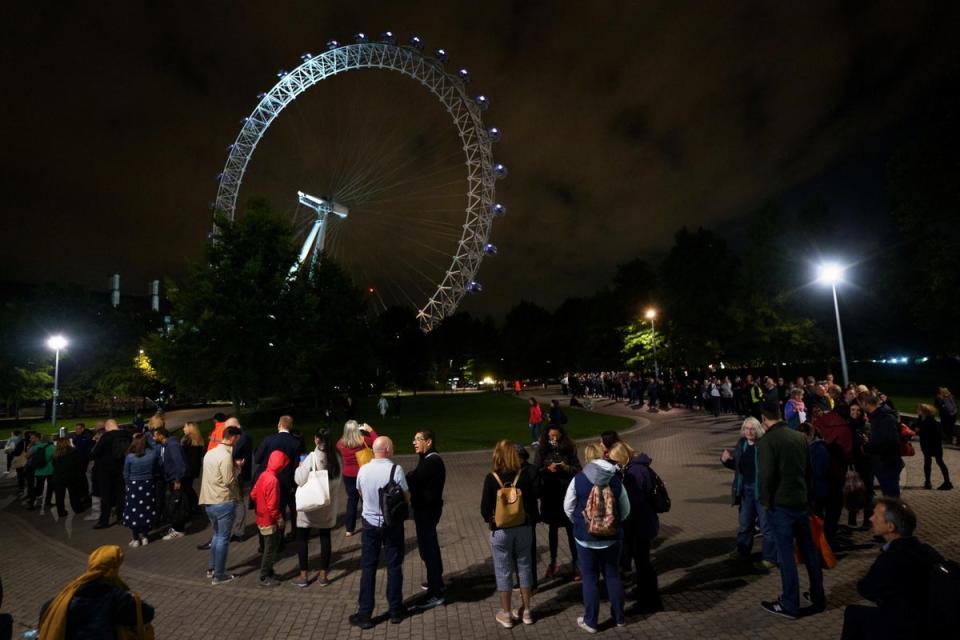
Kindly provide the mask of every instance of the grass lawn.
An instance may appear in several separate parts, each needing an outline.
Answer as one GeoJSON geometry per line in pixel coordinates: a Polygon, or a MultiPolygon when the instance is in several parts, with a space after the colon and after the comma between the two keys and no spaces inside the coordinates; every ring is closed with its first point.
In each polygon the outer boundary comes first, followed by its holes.
{"type": "MultiPolygon", "coordinates": [[[[377,398],[364,398],[359,402],[358,411],[359,421],[371,424],[379,434],[390,436],[394,441],[398,453],[412,453],[412,438],[419,429],[430,429],[436,434],[438,451],[455,451],[491,449],[498,439],[506,438],[525,443],[530,439],[527,424],[528,402],[512,395],[489,392],[462,394],[403,396],[398,416],[394,411],[396,400],[389,397],[391,408],[385,421],[381,421],[376,405],[377,398]]],[[[598,436],[603,430],[624,430],[634,423],[629,419],[565,407],[564,411],[568,417],[567,431],[574,439],[598,436]]],[[[282,410],[241,414],[241,421],[258,445],[266,435],[276,432],[276,422],[282,410]]],[[[325,421],[321,414],[293,410],[294,428],[309,437],[325,421]]],[[[331,427],[336,438],[342,434],[342,422],[335,422],[331,427]]],[[[211,430],[212,422],[204,422],[201,427],[206,436],[211,430]]]]}
{"type": "Polygon", "coordinates": [[[898,411],[902,413],[916,414],[918,404],[923,403],[933,405],[933,397],[891,395],[890,397],[898,411]]]}
{"type": "MultiPolygon", "coordinates": [[[[39,419],[30,421],[22,420],[15,428],[22,431],[29,430],[38,431],[42,434],[54,434],[62,426],[72,432],[75,424],[82,421],[88,429],[92,429],[97,420],[106,420],[111,416],[103,415],[104,416],[80,417],[74,417],[62,418],[58,416],[58,428],[54,430],[50,420],[39,419]]],[[[0,422],[0,440],[5,440],[11,436],[14,428],[0,422]]],[[[118,414],[113,417],[121,424],[133,422],[134,414],[118,414]]]]}

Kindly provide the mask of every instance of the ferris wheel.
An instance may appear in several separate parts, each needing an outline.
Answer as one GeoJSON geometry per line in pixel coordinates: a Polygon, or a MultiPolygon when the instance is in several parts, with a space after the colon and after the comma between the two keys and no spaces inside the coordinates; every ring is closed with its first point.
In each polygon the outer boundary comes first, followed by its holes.
{"type": "MultiPolygon", "coordinates": [[[[359,32],[350,45],[331,40],[322,54],[302,54],[302,63],[293,70],[278,72],[278,82],[268,91],[259,95],[259,103],[245,119],[228,155],[213,206],[216,213],[234,219],[241,187],[255,151],[278,116],[311,88],[335,77],[368,69],[418,81],[453,122],[456,139],[446,143],[460,159],[438,154],[435,168],[423,173],[440,181],[425,187],[399,175],[404,163],[396,155],[404,151],[379,139],[374,154],[381,164],[372,168],[350,156],[351,150],[334,149],[318,141],[316,156],[329,164],[339,157],[340,165],[324,171],[303,171],[299,181],[313,182],[316,174],[323,174],[320,190],[309,184],[283,185],[283,191],[297,196],[291,219],[298,224],[299,260],[290,271],[314,267],[322,256],[338,248],[338,239],[352,232],[366,242],[375,234],[398,238],[392,249],[377,251],[377,259],[386,262],[395,257],[398,265],[384,264],[379,275],[408,271],[418,282],[409,290],[388,282],[369,283],[369,293],[375,293],[374,283],[415,309],[421,329],[429,332],[445,317],[453,313],[466,293],[480,293],[482,286],[475,277],[484,256],[497,254],[497,247],[489,242],[493,219],[506,214],[506,207],[495,200],[495,181],[507,176],[507,167],[493,160],[492,145],[502,137],[498,127],[485,127],[481,113],[490,105],[487,96],[468,94],[469,72],[462,68],[450,73],[446,68],[447,52],[443,49],[425,55],[423,41],[415,36],[402,45],[390,30],[374,40],[359,32]],[[409,233],[408,240],[400,242],[398,229],[409,233]],[[444,200],[446,208],[432,206],[438,200],[444,200]]],[[[452,135],[448,127],[430,127],[409,147],[424,155],[432,136],[452,135]]],[[[351,112],[337,98],[321,108],[342,115],[351,112]]],[[[354,250],[343,252],[345,260],[356,254],[354,250]]],[[[354,136],[362,139],[365,127],[354,136]]],[[[364,275],[351,274],[360,281],[364,275]]],[[[298,131],[298,139],[308,137],[298,131]]]]}

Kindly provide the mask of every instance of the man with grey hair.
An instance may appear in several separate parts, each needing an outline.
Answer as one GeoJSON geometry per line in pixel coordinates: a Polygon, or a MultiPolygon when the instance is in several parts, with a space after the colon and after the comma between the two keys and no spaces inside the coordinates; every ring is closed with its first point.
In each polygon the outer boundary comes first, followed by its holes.
{"type": "Polygon", "coordinates": [[[375,578],[380,558],[381,547],[384,551],[387,574],[387,593],[390,623],[399,624],[406,615],[402,593],[402,565],[404,554],[404,525],[402,521],[385,524],[380,499],[382,490],[392,481],[402,489],[406,503],[410,503],[410,493],[405,474],[401,467],[390,460],[394,450],[393,442],[389,437],[381,436],[374,440],[372,448],[375,458],[360,468],[357,478],[357,490],[362,500],[361,577],[357,613],[350,616],[349,620],[351,625],[364,629],[372,628],[374,624],[371,619],[374,607],[375,578]]]}
{"type": "Polygon", "coordinates": [[[913,535],[917,522],[916,515],[910,507],[898,498],[882,497],[877,500],[871,522],[874,533],[885,540],[880,555],[857,585],[857,591],[862,597],[877,603],[877,607],[849,604],[844,613],[843,640],[868,639],[872,640],[941,637],[928,627],[928,604],[930,597],[930,575],[933,567],[942,565],[944,561],[941,555],[930,546],[922,543],[913,535]]]}

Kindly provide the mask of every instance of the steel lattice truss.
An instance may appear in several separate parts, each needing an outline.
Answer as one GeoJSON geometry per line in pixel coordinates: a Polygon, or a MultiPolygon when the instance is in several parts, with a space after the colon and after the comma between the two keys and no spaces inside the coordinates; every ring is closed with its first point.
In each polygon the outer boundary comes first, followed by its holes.
{"type": "Polygon", "coordinates": [[[447,73],[441,61],[424,55],[415,46],[400,46],[386,42],[363,42],[335,47],[315,56],[304,55],[305,60],[299,67],[282,75],[278,83],[262,97],[250,116],[244,119],[242,128],[231,148],[220,180],[214,210],[232,220],[243,176],[257,145],[271,124],[282,110],[313,85],[334,75],[359,69],[372,68],[399,72],[418,81],[435,94],[451,116],[461,139],[466,160],[468,184],[466,215],[463,232],[450,266],[435,292],[418,312],[420,327],[428,332],[445,317],[453,313],[465,293],[480,288],[473,282],[486,249],[494,215],[503,208],[494,206],[496,173],[492,157],[492,137],[484,127],[479,103],[467,95],[464,81],[461,77],[447,73]]]}

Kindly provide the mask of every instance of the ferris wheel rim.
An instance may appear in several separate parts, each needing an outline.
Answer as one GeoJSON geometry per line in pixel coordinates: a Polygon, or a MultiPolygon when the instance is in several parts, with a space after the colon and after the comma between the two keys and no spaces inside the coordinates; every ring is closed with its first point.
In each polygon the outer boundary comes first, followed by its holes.
{"type": "Polygon", "coordinates": [[[241,129],[234,143],[228,147],[229,153],[223,172],[219,176],[217,196],[213,206],[215,213],[233,220],[243,176],[257,146],[273,122],[285,108],[310,88],[328,78],[352,71],[371,68],[397,72],[418,81],[437,97],[452,118],[463,146],[467,176],[467,201],[462,234],[448,269],[434,292],[416,314],[422,331],[431,331],[442,318],[451,315],[467,292],[478,286],[474,279],[487,248],[493,217],[505,209],[495,202],[495,180],[505,174],[503,167],[493,163],[492,142],[499,138],[499,130],[485,130],[481,114],[481,105],[467,94],[463,75],[452,75],[445,70],[442,61],[424,56],[418,47],[399,45],[388,42],[359,42],[354,44],[337,45],[318,55],[304,54],[302,63],[291,71],[278,74],[279,80],[270,90],[260,95],[260,100],[249,116],[243,119],[241,129]]]}

